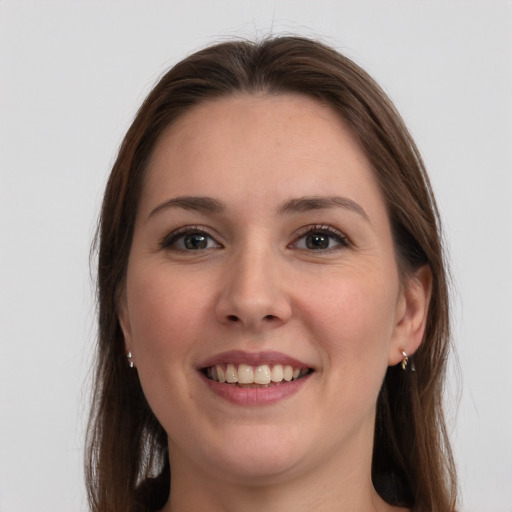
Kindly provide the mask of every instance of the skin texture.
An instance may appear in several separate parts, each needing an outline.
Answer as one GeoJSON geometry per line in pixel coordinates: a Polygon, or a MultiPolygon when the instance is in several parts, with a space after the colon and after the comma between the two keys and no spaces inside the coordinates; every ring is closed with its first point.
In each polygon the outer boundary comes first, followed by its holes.
{"type": "Polygon", "coordinates": [[[371,483],[371,461],[376,400],[388,365],[395,365],[402,360],[402,349],[412,355],[422,339],[430,289],[430,276],[426,268],[400,281],[386,208],[369,164],[347,127],[330,108],[304,96],[287,94],[280,96],[240,96],[211,100],[193,108],[163,133],[152,156],[139,205],[124,292],[119,309],[122,328],[150,406],[168,434],[172,480],[171,498],[164,509],[177,512],[201,510],[207,502],[209,510],[312,510],[382,511],[394,510],[377,496],[371,483]],[[230,349],[248,352],[276,351],[299,360],[314,370],[294,394],[267,405],[236,405],[213,393],[198,370],[206,360],[230,349]],[[293,199],[334,196],[348,199],[360,207],[337,205],[323,208],[282,211],[282,205],[293,199]],[[223,204],[223,211],[212,212],[177,206],[157,208],[171,199],[184,196],[209,197],[223,204]],[[168,235],[188,226],[187,234],[202,232],[207,246],[201,249],[185,249],[185,239],[168,235]],[[311,233],[319,234],[328,244],[326,249],[310,249],[311,233]]]}

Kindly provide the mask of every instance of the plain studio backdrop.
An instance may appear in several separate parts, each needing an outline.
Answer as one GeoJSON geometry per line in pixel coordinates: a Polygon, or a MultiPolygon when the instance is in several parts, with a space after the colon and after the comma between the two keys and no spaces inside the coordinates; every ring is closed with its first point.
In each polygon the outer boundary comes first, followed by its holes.
{"type": "Polygon", "coordinates": [[[101,2],[87,1],[0,1],[0,512],[70,512],[87,510],[83,481],[83,443],[96,329],[93,285],[89,267],[89,252],[104,184],[122,137],[146,93],[165,69],[186,55],[210,43],[236,37],[262,38],[271,34],[292,33],[318,37],[346,53],[377,79],[398,107],[425,157],[444,220],[454,276],[454,337],[459,363],[450,365],[450,428],[459,469],[464,512],[512,512],[512,92],[512,3],[508,1],[261,1],[240,0],[101,2]]]}

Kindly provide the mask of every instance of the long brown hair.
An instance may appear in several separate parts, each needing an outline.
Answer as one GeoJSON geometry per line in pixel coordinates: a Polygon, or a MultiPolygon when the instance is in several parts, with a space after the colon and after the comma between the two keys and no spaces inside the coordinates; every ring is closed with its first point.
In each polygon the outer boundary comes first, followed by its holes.
{"type": "Polygon", "coordinates": [[[238,41],[219,44],[197,52],[176,65],[162,77],[142,105],[124,139],[106,188],[96,242],[99,246],[98,275],[99,329],[98,361],[92,407],[88,432],[86,469],[90,505],[94,512],[141,510],[156,510],[164,505],[168,497],[170,480],[166,435],[145,400],[136,371],[129,369],[125,355],[124,341],[118,320],[118,300],[123,288],[138,202],[148,160],[162,131],[193,106],[208,99],[237,93],[258,94],[300,93],[319,100],[337,112],[354,133],[371,164],[387,204],[399,269],[404,276],[427,263],[433,273],[433,288],[424,340],[414,356],[415,371],[403,371],[395,367],[389,368],[378,399],[372,472],[374,487],[389,504],[412,507],[415,512],[454,512],[456,499],[455,471],[447,436],[442,405],[443,384],[449,345],[449,303],[439,215],[426,171],[419,153],[401,118],[388,98],[368,74],[346,57],[319,42],[299,37],[277,37],[258,43],[238,41]]]}

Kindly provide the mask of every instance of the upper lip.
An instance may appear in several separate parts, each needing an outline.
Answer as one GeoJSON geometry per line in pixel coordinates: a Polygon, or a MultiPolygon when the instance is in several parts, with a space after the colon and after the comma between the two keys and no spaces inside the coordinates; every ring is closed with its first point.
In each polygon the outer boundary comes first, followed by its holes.
{"type": "Polygon", "coordinates": [[[217,354],[209,358],[199,365],[199,369],[203,369],[224,363],[241,364],[247,364],[252,366],[256,366],[266,364],[275,364],[288,365],[297,368],[311,368],[310,365],[299,360],[282,353],[274,351],[248,352],[241,350],[232,350],[217,354]]]}

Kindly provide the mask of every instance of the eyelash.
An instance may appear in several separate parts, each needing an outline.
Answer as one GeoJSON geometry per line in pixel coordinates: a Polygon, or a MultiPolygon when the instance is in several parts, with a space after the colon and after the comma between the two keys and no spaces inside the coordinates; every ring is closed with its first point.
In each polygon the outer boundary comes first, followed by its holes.
{"type": "Polygon", "coordinates": [[[309,235],[315,234],[320,235],[324,235],[332,239],[335,239],[337,243],[332,247],[316,249],[308,248],[298,248],[307,251],[329,252],[349,247],[351,245],[348,237],[338,230],[328,225],[321,225],[317,224],[315,225],[303,227],[299,234],[295,239],[290,246],[296,246],[298,241],[305,238],[309,235]]]}
{"type": "MultiPolygon", "coordinates": [[[[180,239],[184,239],[188,235],[195,235],[204,236],[208,241],[214,241],[217,247],[222,247],[207,230],[198,226],[184,226],[165,236],[161,241],[159,245],[161,249],[173,250],[179,252],[193,252],[193,249],[173,247],[180,239]]],[[[197,249],[198,253],[201,250],[211,249],[212,247],[203,248],[197,249]]]]}
{"type": "MultiPolygon", "coordinates": [[[[306,226],[301,229],[293,242],[288,245],[289,248],[297,248],[309,252],[329,252],[348,247],[351,245],[348,237],[338,230],[328,225],[315,224],[315,225],[306,226]],[[298,242],[308,236],[313,234],[318,235],[323,235],[336,240],[335,246],[324,248],[296,247],[298,242]]],[[[197,226],[184,226],[167,235],[160,241],[159,246],[162,249],[172,250],[178,252],[198,252],[209,249],[222,247],[208,231],[201,227],[197,226]],[[201,247],[197,249],[193,249],[184,247],[178,247],[175,245],[180,239],[184,240],[187,235],[196,235],[205,237],[207,245],[212,241],[217,245],[214,247],[201,247]]]]}

